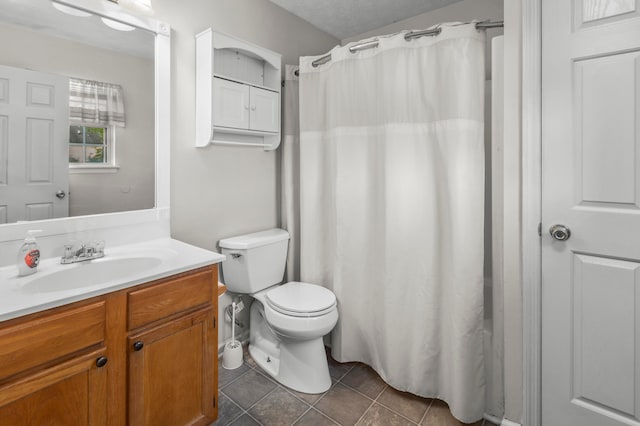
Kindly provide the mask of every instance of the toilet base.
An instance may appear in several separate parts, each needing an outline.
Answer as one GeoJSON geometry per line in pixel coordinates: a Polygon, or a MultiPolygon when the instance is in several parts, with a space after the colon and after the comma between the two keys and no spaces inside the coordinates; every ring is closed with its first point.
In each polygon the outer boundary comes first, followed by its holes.
{"type": "Polygon", "coordinates": [[[303,393],[314,394],[322,393],[328,390],[331,384],[326,354],[322,337],[305,340],[299,340],[276,335],[265,319],[263,307],[260,302],[254,301],[251,307],[249,353],[257,364],[278,382],[292,389],[303,393]]]}
{"type": "Polygon", "coordinates": [[[292,389],[303,393],[318,394],[325,392],[330,388],[331,382],[326,355],[322,338],[317,338],[312,340],[296,342],[297,341],[280,342],[279,358],[268,354],[259,347],[253,344],[249,344],[249,352],[255,362],[278,382],[292,389]]]}

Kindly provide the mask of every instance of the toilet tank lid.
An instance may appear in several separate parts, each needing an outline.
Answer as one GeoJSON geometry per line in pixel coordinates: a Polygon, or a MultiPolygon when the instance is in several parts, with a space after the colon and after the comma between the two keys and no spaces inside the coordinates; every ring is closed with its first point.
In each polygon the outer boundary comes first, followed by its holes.
{"type": "Polygon", "coordinates": [[[243,250],[262,246],[289,239],[289,235],[287,231],[277,228],[264,231],[223,239],[219,241],[219,246],[222,248],[243,250]]]}

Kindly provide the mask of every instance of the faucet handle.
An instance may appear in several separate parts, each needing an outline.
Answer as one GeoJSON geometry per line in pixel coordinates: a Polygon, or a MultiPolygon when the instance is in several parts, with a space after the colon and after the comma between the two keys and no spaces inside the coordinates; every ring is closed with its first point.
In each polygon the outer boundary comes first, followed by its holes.
{"type": "Polygon", "coordinates": [[[74,252],[73,248],[74,248],[73,244],[65,244],[64,247],[64,253],[63,258],[65,259],[69,259],[74,257],[74,252]]]}

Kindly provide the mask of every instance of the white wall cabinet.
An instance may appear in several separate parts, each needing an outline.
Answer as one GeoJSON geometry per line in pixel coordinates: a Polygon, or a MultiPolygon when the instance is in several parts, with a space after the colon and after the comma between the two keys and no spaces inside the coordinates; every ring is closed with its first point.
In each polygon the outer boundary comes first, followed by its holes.
{"type": "Polygon", "coordinates": [[[214,76],[213,91],[216,95],[213,99],[213,128],[220,127],[278,133],[279,129],[280,111],[279,93],[224,79],[214,76]]]}
{"type": "Polygon", "coordinates": [[[215,32],[209,29],[196,36],[196,147],[202,147],[212,144],[259,146],[267,150],[274,150],[279,146],[281,137],[280,123],[281,71],[281,55],[261,47],[222,33],[215,32]]]}

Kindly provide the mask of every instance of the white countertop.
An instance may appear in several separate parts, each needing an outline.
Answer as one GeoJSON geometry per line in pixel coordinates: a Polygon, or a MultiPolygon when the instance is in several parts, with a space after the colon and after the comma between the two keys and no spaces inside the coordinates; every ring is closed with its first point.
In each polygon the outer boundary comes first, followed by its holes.
{"type": "MultiPolygon", "coordinates": [[[[104,258],[61,266],[59,257],[41,260],[36,273],[25,277],[17,277],[18,270],[16,266],[0,268],[0,321],[3,321],[67,304],[112,292],[201,267],[225,261],[225,256],[218,253],[203,249],[169,238],[164,238],[110,248],[106,246],[104,258]],[[159,259],[142,270],[129,273],[124,276],[108,279],[97,277],[98,284],[91,284],[91,273],[82,279],[88,283],[76,288],[54,290],[46,288],[47,276],[52,278],[61,271],[68,272],[82,272],[81,268],[90,263],[104,263],[133,258],[148,258],[159,259]]],[[[97,268],[90,271],[101,271],[97,268]]]]}

